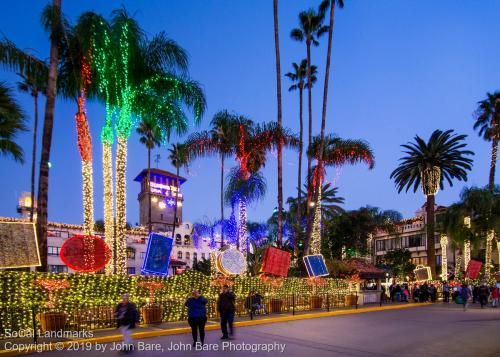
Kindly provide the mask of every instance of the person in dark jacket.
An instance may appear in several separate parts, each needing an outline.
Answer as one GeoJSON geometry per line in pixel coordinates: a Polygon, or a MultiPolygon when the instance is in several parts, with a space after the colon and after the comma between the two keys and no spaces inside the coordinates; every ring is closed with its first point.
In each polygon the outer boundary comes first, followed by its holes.
{"type": "Polygon", "coordinates": [[[229,339],[228,330],[229,325],[229,334],[233,336],[233,325],[235,313],[235,303],[236,297],[234,293],[229,290],[229,285],[224,285],[222,291],[219,296],[217,303],[217,309],[220,315],[221,319],[221,328],[223,336],[222,335],[221,339],[229,339]]]}
{"type": "Polygon", "coordinates": [[[122,297],[122,301],[116,306],[115,311],[115,315],[117,323],[117,326],[120,330],[123,336],[124,349],[127,350],[133,349],[133,341],[131,336],[131,332],[135,327],[136,323],[139,322],[139,315],[135,304],[134,304],[129,301],[129,295],[125,293],[122,297]]]}
{"type": "Polygon", "coordinates": [[[484,283],[482,283],[480,287],[478,289],[478,298],[482,309],[485,305],[487,305],[490,293],[489,290],[488,286],[484,283]]]}
{"type": "Polygon", "coordinates": [[[198,338],[198,332],[199,330],[200,341],[202,345],[204,344],[205,332],[205,325],[207,321],[206,310],[206,305],[208,301],[205,297],[202,296],[198,290],[193,290],[191,297],[186,300],[185,305],[188,309],[188,322],[192,330],[193,346],[196,346],[198,338]]]}

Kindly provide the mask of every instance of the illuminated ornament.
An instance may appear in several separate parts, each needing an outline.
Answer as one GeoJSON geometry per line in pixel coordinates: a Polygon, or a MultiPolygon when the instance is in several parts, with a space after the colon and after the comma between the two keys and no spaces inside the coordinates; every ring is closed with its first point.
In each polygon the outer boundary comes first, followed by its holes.
{"type": "Polygon", "coordinates": [[[175,205],[175,200],[171,198],[170,197],[167,201],[167,205],[170,207],[174,207],[175,205]]]}
{"type": "Polygon", "coordinates": [[[71,269],[80,272],[95,272],[100,270],[105,267],[108,262],[111,258],[112,252],[104,241],[99,236],[92,236],[76,235],[66,240],[65,240],[60,250],[60,259],[71,269]]]}
{"type": "Polygon", "coordinates": [[[281,276],[286,277],[290,266],[291,257],[291,253],[274,247],[267,247],[264,253],[262,265],[261,272],[277,276],[281,276]]]}
{"type": "Polygon", "coordinates": [[[416,281],[419,282],[432,280],[432,276],[430,267],[429,266],[417,265],[413,272],[414,272],[416,281]]]}
{"type": "Polygon", "coordinates": [[[165,286],[163,283],[155,281],[141,281],[136,284],[148,290],[149,294],[149,302],[154,304],[155,300],[155,296],[156,290],[158,290],[164,288],[165,286]]]}
{"type": "Polygon", "coordinates": [[[236,275],[240,275],[246,271],[246,261],[245,257],[242,252],[234,248],[230,248],[219,253],[216,262],[218,271],[227,276],[236,275]]]}
{"type": "Polygon", "coordinates": [[[47,290],[48,294],[48,298],[47,305],[48,308],[53,309],[55,306],[56,301],[55,296],[55,292],[59,290],[66,289],[70,287],[69,281],[65,279],[55,279],[43,278],[39,278],[35,280],[35,284],[40,286],[47,290]]]}
{"type": "Polygon", "coordinates": [[[441,277],[442,281],[447,280],[448,274],[447,250],[448,241],[448,237],[445,235],[441,235],[440,239],[441,251],[442,252],[441,259],[441,277]]]}
{"type": "Polygon", "coordinates": [[[146,254],[141,271],[144,274],[153,274],[163,276],[167,276],[173,244],[173,238],[154,233],[149,235],[149,236],[146,254]]]}
{"type": "Polygon", "coordinates": [[[428,196],[437,194],[439,190],[440,183],[441,179],[441,170],[437,165],[432,167],[421,170],[421,174],[422,188],[424,195],[428,196]]]}
{"type": "Polygon", "coordinates": [[[315,255],[309,255],[302,257],[309,277],[317,277],[330,275],[329,274],[323,255],[319,254],[315,255]]]}

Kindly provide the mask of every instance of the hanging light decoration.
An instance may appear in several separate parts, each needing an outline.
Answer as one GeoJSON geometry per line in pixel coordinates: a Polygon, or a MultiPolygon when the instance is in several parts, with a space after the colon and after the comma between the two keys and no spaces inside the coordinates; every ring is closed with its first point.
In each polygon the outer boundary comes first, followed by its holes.
{"type": "MultiPolygon", "coordinates": [[[[468,266],[471,259],[471,244],[470,240],[465,240],[464,243],[464,249],[463,253],[464,257],[464,270],[466,270],[468,266]]],[[[467,228],[471,229],[471,219],[469,216],[465,217],[464,218],[464,224],[467,228]]]]}
{"type": "Polygon", "coordinates": [[[441,179],[441,170],[437,165],[432,167],[428,167],[422,170],[421,169],[421,174],[422,188],[424,195],[428,196],[437,194],[439,190],[440,183],[441,179]]]}
{"type": "Polygon", "coordinates": [[[447,252],[448,238],[446,235],[442,234],[440,238],[441,252],[441,277],[443,281],[447,280],[448,275],[448,271],[447,252]]]}

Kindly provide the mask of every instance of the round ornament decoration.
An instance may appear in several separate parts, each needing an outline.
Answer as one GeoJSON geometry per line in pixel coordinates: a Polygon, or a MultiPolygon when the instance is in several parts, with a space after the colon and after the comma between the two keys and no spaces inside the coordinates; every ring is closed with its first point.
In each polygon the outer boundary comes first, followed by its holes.
{"type": "Polygon", "coordinates": [[[246,271],[246,261],[245,257],[241,251],[231,248],[226,250],[219,253],[217,257],[217,269],[222,273],[227,276],[234,275],[240,275],[246,271]]]}
{"type": "Polygon", "coordinates": [[[75,235],[64,242],[60,251],[60,259],[71,269],[80,272],[95,272],[100,270],[105,267],[108,262],[111,258],[112,253],[108,246],[103,239],[97,236],[85,235],[75,235]]]}

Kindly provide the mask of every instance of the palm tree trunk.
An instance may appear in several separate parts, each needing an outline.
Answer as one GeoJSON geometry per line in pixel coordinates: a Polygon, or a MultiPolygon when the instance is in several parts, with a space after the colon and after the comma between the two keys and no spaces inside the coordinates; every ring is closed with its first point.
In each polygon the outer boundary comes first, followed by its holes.
{"type": "MultiPolygon", "coordinates": [[[[311,44],[308,39],[306,43],[307,47],[307,62],[308,94],[308,146],[310,146],[312,142],[312,94],[311,71],[311,53],[310,48],[311,44]]],[[[309,181],[311,178],[311,158],[308,154],[307,180],[309,181]]],[[[307,196],[307,203],[306,208],[308,220],[310,219],[310,193],[307,196]]],[[[308,183],[308,191],[310,190],[310,186],[308,183]]]]}
{"type": "Polygon", "coordinates": [[[175,232],[177,221],[178,200],[178,194],[180,189],[179,182],[179,174],[180,174],[178,165],[176,165],[176,176],[177,174],[176,181],[176,185],[177,187],[175,197],[175,205],[174,212],[173,223],[172,238],[175,239],[175,232]]]}
{"type": "Polygon", "coordinates": [[[148,147],[148,169],[147,173],[148,177],[147,181],[148,191],[148,230],[150,235],[152,231],[151,212],[151,188],[150,183],[151,179],[150,175],[151,161],[151,150],[149,146],[148,147]]]}
{"type": "Polygon", "coordinates": [[[302,190],[301,192],[302,180],[301,176],[302,166],[303,142],[303,89],[299,87],[299,128],[300,126],[299,133],[299,155],[298,172],[297,195],[298,199],[297,210],[297,222],[300,229],[301,219],[301,196],[302,190]]]}
{"type": "Polygon", "coordinates": [[[434,235],[435,231],[435,214],[434,210],[435,200],[435,195],[428,195],[426,204],[427,222],[426,230],[427,234],[427,265],[431,268],[432,279],[436,279],[436,271],[435,248],[435,239],[434,235]]]}
{"type": "Polygon", "coordinates": [[[224,155],[221,155],[221,168],[220,189],[220,200],[221,220],[221,238],[220,247],[222,248],[224,245],[224,155]]]}
{"type": "Polygon", "coordinates": [[[495,184],[495,174],[497,157],[498,149],[498,144],[499,140],[496,136],[495,137],[492,141],[492,149],[490,166],[489,179],[489,184],[488,186],[490,191],[493,192],[495,184]]]}
{"type": "MultiPolygon", "coordinates": [[[[37,200],[37,233],[41,264],[38,271],[47,271],[47,236],[48,214],[49,169],[50,155],[54,117],[55,105],[55,100],[57,89],[57,68],[59,55],[58,46],[56,39],[52,37],[51,41],[49,70],[46,95],[46,102],[44,120],[41,159],[39,169],[39,180],[37,200]]],[[[61,5],[61,0],[53,0],[53,5],[56,10],[60,11],[61,5]]]]}
{"type": "Polygon", "coordinates": [[[37,139],[38,115],[38,91],[36,88],[32,93],[34,100],[34,118],[33,139],[32,156],[31,179],[31,193],[30,222],[34,222],[34,213],[35,191],[35,179],[36,161],[37,139]]]}
{"type": "MultiPolygon", "coordinates": [[[[277,121],[279,129],[281,129],[282,123],[282,109],[281,86],[281,77],[280,58],[279,37],[278,14],[278,0],[273,0],[274,24],[275,53],[276,55],[276,67],[277,89],[277,121]]],[[[283,219],[282,215],[283,207],[283,199],[282,176],[282,154],[283,144],[280,139],[278,146],[278,218],[278,237],[277,241],[278,247],[281,247],[283,239],[282,234],[283,219]]]]}
{"type": "Polygon", "coordinates": [[[246,208],[246,203],[244,199],[240,199],[239,202],[239,218],[238,231],[237,244],[237,248],[241,249],[244,252],[246,252],[246,231],[247,233],[246,224],[247,219],[246,208]]]}
{"type": "Polygon", "coordinates": [[[112,252],[112,257],[105,268],[105,274],[108,275],[116,274],[117,248],[115,238],[114,202],[113,195],[113,175],[112,152],[112,147],[110,142],[103,142],[103,200],[104,214],[105,236],[105,241],[112,252]]]}
{"type": "Polygon", "coordinates": [[[116,220],[115,229],[116,233],[115,238],[116,249],[115,274],[126,274],[127,270],[126,239],[125,233],[126,227],[126,178],[127,156],[127,139],[118,135],[117,145],[116,164],[116,220]]]}

